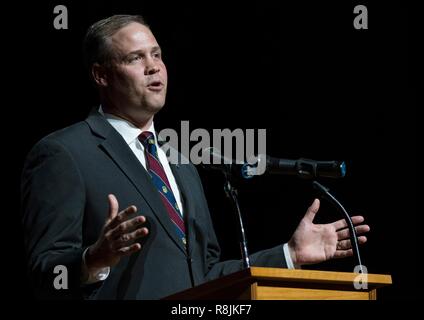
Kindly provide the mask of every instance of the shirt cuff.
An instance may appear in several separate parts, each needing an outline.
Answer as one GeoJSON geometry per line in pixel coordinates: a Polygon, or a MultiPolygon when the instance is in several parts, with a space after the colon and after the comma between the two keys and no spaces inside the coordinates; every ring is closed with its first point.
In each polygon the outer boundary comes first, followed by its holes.
{"type": "Polygon", "coordinates": [[[82,262],[82,284],[90,284],[106,280],[110,273],[110,267],[101,268],[93,270],[92,269],[89,273],[86,263],[86,259],[85,259],[88,248],[86,248],[83,253],[82,262]]]}
{"type": "Polygon", "coordinates": [[[290,269],[301,269],[301,266],[293,263],[288,246],[288,243],[285,243],[283,246],[283,250],[285,259],[287,264],[287,268],[290,269]]]}

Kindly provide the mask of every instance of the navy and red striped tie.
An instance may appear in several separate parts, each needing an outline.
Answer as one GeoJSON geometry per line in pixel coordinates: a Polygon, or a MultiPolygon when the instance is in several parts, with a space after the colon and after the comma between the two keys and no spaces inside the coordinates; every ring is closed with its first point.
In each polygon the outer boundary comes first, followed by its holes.
{"type": "Polygon", "coordinates": [[[171,220],[175,226],[178,235],[186,246],[186,234],[184,222],[181,212],[177,203],[162,165],[159,160],[154,134],[148,131],[144,131],[138,137],[145,149],[146,162],[148,171],[152,179],[153,184],[155,185],[158,191],[171,220]]]}

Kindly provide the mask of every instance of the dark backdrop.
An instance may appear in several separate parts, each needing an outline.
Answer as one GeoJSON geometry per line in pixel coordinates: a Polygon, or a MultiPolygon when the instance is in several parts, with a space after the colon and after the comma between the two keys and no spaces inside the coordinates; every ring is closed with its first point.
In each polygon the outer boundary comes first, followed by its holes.
{"type": "MultiPolygon", "coordinates": [[[[11,183],[13,211],[10,227],[18,245],[12,247],[13,261],[10,296],[31,297],[25,276],[24,258],[19,210],[19,178],[26,154],[37,141],[50,132],[84,119],[92,106],[98,105],[96,92],[90,83],[82,62],[81,42],[86,29],[93,22],[113,14],[127,13],[144,15],[162,47],[169,76],[168,99],[165,107],[155,119],[157,129],[180,127],[180,120],[190,120],[190,128],[267,128],[267,153],[276,157],[346,160],[348,170],[347,178],[338,181],[322,180],[346,206],[350,213],[363,213],[371,227],[369,241],[362,249],[363,261],[370,273],[392,273],[394,285],[382,291],[379,297],[383,299],[413,298],[417,273],[416,172],[416,153],[415,148],[416,112],[413,85],[408,79],[408,34],[407,9],[397,3],[375,5],[363,1],[340,4],[333,2],[278,4],[263,1],[235,4],[208,2],[197,4],[174,4],[121,1],[107,5],[99,1],[81,5],[76,1],[61,1],[42,4],[22,5],[7,32],[12,49],[5,53],[10,56],[6,63],[13,71],[7,93],[13,95],[7,107],[7,122],[15,126],[19,139],[3,139],[11,153],[11,183]],[[358,4],[367,4],[369,13],[369,30],[353,29],[353,7],[358,4]],[[58,4],[67,5],[69,15],[69,30],[55,30],[53,26],[53,7],[58,4]]],[[[245,218],[251,252],[287,241],[315,195],[308,182],[285,176],[264,176],[239,184],[241,206],[245,218]]],[[[235,219],[223,191],[223,179],[219,174],[205,172],[199,167],[224,258],[238,258],[239,252],[235,219]]],[[[354,261],[350,258],[309,267],[324,270],[352,271],[354,261]]],[[[334,210],[324,202],[316,218],[319,223],[339,218],[334,210]]]]}

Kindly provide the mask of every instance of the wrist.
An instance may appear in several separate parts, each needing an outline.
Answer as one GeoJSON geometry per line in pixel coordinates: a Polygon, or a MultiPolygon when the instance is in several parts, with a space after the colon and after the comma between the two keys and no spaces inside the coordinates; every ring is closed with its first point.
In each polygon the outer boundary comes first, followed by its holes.
{"type": "Polygon", "coordinates": [[[105,267],[101,262],[97,256],[98,256],[95,249],[94,245],[92,245],[87,248],[85,256],[85,264],[88,270],[98,269],[101,268],[105,267]]]}
{"type": "Polygon", "coordinates": [[[296,251],[294,247],[295,247],[292,240],[291,239],[288,243],[288,249],[290,256],[291,259],[294,265],[298,265],[297,260],[296,251]]]}
{"type": "Polygon", "coordinates": [[[110,271],[110,266],[103,267],[99,267],[100,264],[92,261],[96,261],[95,256],[93,260],[93,254],[89,255],[89,250],[94,248],[87,247],[83,253],[83,262],[81,271],[81,284],[84,285],[93,283],[105,280],[109,275],[110,271]]]}

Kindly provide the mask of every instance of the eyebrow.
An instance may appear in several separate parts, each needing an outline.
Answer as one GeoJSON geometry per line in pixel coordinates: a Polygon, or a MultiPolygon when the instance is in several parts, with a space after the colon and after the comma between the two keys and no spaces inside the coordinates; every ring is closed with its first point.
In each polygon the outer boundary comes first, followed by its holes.
{"type": "MultiPolygon", "coordinates": [[[[128,53],[128,54],[124,56],[127,57],[134,54],[144,53],[146,51],[144,50],[139,49],[139,50],[132,51],[128,53]]],[[[155,46],[150,49],[151,52],[159,52],[157,51],[161,52],[161,50],[160,46],[155,46]]]]}

